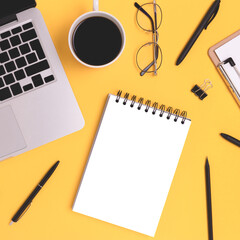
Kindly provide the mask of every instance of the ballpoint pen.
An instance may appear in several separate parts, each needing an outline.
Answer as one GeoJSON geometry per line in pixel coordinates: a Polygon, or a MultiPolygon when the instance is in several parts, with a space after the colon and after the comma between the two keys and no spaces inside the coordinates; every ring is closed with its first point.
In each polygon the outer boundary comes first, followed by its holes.
{"type": "Polygon", "coordinates": [[[215,17],[219,9],[220,1],[221,0],[215,0],[204,17],[194,33],[188,42],[177,60],[176,65],[179,65],[183,60],[186,56],[197,39],[203,30],[203,29],[207,29],[207,28],[212,21],[215,17]]]}
{"type": "Polygon", "coordinates": [[[227,134],[221,133],[220,135],[225,139],[230,142],[234,144],[239,147],[240,147],[240,141],[237,139],[227,134]]]}
{"type": "Polygon", "coordinates": [[[206,190],[207,208],[208,226],[208,232],[209,240],[213,240],[213,233],[212,216],[212,210],[211,193],[211,185],[210,172],[210,168],[209,164],[208,159],[207,157],[205,164],[205,172],[206,186],[206,190]]]}
{"type": "Polygon", "coordinates": [[[17,212],[13,217],[11,220],[10,225],[12,225],[12,223],[17,222],[24,214],[29,208],[31,204],[32,201],[48,180],[51,176],[57,167],[59,163],[59,161],[57,161],[50,169],[42,179],[39,183],[26,200],[22,205],[17,212]]]}

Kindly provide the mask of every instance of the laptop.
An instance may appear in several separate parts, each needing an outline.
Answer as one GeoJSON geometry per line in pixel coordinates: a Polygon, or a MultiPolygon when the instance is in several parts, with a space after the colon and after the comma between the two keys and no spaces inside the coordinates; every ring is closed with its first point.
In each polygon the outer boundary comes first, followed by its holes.
{"type": "Polygon", "coordinates": [[[84,120],[60,61],[42,16],[39,10],[35,8],[36,4],[35,0],[7,0],[0,4],[0,161],[7,158],[12,157],[25,152],[79,130],[84,126],[84,120]]]}

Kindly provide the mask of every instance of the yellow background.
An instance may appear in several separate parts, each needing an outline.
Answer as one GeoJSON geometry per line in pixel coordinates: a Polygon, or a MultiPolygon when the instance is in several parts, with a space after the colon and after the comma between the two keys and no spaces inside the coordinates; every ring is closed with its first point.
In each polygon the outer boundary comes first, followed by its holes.
{"type": "MultiPolygon", "coordinates": [[[[100,10],[111,13],[121,21],[126,33],[126,45],[122,55],[114,64],[102,69],[91,69],[83,66],[74,59],[69,50],[67,40],[69,29],[74,20],[83,13],[92,10],[92,0],[37,0],[38,6],[44,18],[86,122],[85,127],[80,131],[21,155],[0,163],[0,239],[6,240],[21,239],[27,240],[58,239],[111,240],[115,239],[142,240],[153,239],[150,237],[75,213],[71,209],[103,108],[108,93],[116,94],[119,89],[168,105],[187,110],[192,123],[160,222],[154,239],[169,240],[199,240],[208,239],[204,167],[206,155],[209,157],[211,172],[213,219],[214,238],[219,240],[232,239],[240,239],[240,149],[218,136],[221,131],[240,138],[239,120],[240,116],[239,108],[207,55],[208,48],[240,28],[239,18],[240,0],[226,0],[221,2],[219,13],[206,31],[202,33],[192,49],[180,66],[175,66],[175,62],[181,51],[212,2],[208,0],[195,1],[189,0],[157,1],[163,11],[163,22],[159,32],[159,43],[163,51],[163,64],[157,76],[147,75],[141,78],[135,64],[135,55],[138,48],[144,43],[151,40],[151,34],[143,32],[137,25],[135,19],[136,9],[132,0],[100,0],[100,10]],[[9,226],[10,220],[25,199],[50,167],[57,160],[61,161],[55,173],[35,199],[29,211],[18,223],[9,226]],[[207,78],[211,80],[214,87],[208,91],[209,96],[201,102],[190,90],[196,84],[200,84],[207,78]]],[[[139,0],[139,5],[146,2],[139,0]]]]}

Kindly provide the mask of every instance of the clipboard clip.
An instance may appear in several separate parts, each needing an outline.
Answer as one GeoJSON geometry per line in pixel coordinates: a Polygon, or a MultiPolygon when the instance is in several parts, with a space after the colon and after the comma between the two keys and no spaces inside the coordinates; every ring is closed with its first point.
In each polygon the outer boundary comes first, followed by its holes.
{"type": "Polygon", "coordinates": [[[233,67],[239,78],[240,78],[240,73],[237,67],[236,68],[236,64],[232,58],[233,57],[230,57],[225,60],[219,63],[217,67],[220,68],[220,66],[224,65],[229,63],[231,67],[233,67]]]}
{"type": "Polygon", "coordinates": [[[226,80],[228,84],[228,87],[231,88],[231,89],[235,95],[238,101],[238,105],[240,102],[240,95],[236,88],[232,82],[231,78],[229,76],[225,70],[223,66],[224,65],[228,63],[233,67],[240,79],[240,74],[237,68],[235,63],[231,57],[223,61],[218,64],[217,67],[219,69],[223,76],[226,80]]]}
{"type": "Polygon", "coordinates": [[[229,63],[233,68],[235,65],[236,65],[232,58],[230,57],[225,60],[219,63],[218,66],[221,65],[229,63]]]}

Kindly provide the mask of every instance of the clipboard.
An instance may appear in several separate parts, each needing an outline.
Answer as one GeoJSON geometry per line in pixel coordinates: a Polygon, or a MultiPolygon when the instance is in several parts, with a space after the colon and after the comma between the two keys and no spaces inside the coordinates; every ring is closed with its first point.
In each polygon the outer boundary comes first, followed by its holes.
{"type": "MultiPolygon", "coordinates": [[[[226,85],[236,101],[239,107],[240,107],[240,91],[238,90],[233,82],[229,76],[229,75],[225,69],[224,70],[224,65],[230,62],[222,61],[220,60],[216,53],[216,50],[240,35],[240,30],[238,30],[238,31],[229,36],[213,46],[209,49],[208,54],[213,63],[218,70],[224,81],[226,85]]],[[[240,80],[240,72],[238,72],[239,78],[239,82],[240,80]]],[[[240,50],[240,45],[239,47],[239,52],[240,50]]],[[[237,71],[238,71],[236,67],[235,69],[237,71]]],[[[231,63],[230,63],[232,67],[233,67],[231,63]]],[[[230,55],[229,58],[231,57],[230,55]]]]}

